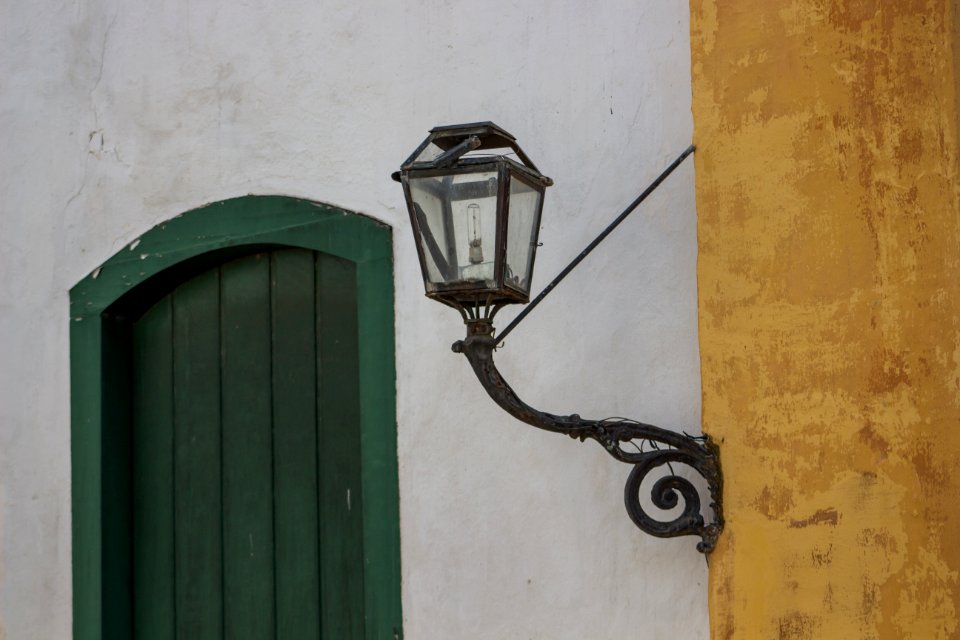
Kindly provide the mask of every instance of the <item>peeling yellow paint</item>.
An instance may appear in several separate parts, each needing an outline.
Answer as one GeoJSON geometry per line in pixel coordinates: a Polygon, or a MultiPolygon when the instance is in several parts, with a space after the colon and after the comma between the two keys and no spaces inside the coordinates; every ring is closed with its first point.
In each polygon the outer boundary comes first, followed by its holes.
{"type": "Polygon", "coordinates": [[[960,639],[960,353],[960,198],[958,192],[959,2],[854,0],[691,0],[692,56],[699,239],[699,296],[704,426],[721,444],[728,526],[710,560],[711,627],[714,639],[960,639]]]}

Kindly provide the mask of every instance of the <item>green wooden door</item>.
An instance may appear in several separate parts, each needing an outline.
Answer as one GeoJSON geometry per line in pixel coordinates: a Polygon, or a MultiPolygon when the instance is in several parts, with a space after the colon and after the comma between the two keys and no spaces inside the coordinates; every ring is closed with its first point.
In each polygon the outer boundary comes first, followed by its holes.
{"type": "Polygon", "coordinates": [[[134,638],[142,639],[348,639],[364,637],[364,567],[356,272],[354,263],[305,249],[283,249],[246,256],[197,275],[159,300],[132,326],[132,558],[134,638]]]}

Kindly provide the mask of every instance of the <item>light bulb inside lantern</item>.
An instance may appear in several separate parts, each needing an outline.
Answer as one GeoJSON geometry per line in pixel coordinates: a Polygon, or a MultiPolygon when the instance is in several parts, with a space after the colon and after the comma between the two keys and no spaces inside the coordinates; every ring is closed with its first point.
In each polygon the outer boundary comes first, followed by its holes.
{"type": "Polygon", "coordinates": [[[482,238],[480,230],[481,222],[481,214],[479,205],[474,202],[467,206],[469,231],[468,235],[469,253],[468,255],[470,263],[475,265],[483,262],[482,238]]]}

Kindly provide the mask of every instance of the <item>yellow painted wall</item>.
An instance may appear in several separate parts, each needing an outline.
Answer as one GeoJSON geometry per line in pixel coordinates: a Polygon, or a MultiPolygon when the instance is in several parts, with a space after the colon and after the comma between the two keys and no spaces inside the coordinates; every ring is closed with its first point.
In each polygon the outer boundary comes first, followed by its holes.
{"type": "Polygon", "coordinates": [[[873,0],[691,0],[692,46],[699,242],[699,291],[704,427],[721,442],[727,528],[710,560],[711,623],[714,639],[960,639],[960,210],[958,206],[957,1],[873,0]]]}

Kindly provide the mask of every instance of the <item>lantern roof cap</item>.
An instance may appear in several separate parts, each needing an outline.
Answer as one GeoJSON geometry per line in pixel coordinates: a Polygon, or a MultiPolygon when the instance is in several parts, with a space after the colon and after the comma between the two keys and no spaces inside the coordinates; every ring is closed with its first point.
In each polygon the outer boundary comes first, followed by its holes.
{"type": "Polygon", "coordinates": [[[431,139],[437,141],[448,139],[460,139],[466,136],[473,135],[480,137],[482,146],[478,148],[495,148],[508,147],[516,144],[516,138],[511,134],[501,127],[490,121],[460,124],[437,126],[430,129],[431,139]]]}
{"type": "MultiPolygon", "coordinates": [[[[499,149],[511,149],[519,162],[501,156],[512,164],[528,171],[524,171],[547,185],[552,184],[552,180],[542,175],[536,166],[518,145],[514,136],[501,127],[490,121],[468,123],[432,127],[428,136],[401,166],[402,171],[413,169],[425,170],[451,167],[469,152],[499,149]]],[[[474,163],[482,159],[475,156],[463,159],[464,163],[474,163]]],[[[488,161],[497,157],[492,154],[482,160],[488,161]]]]}

